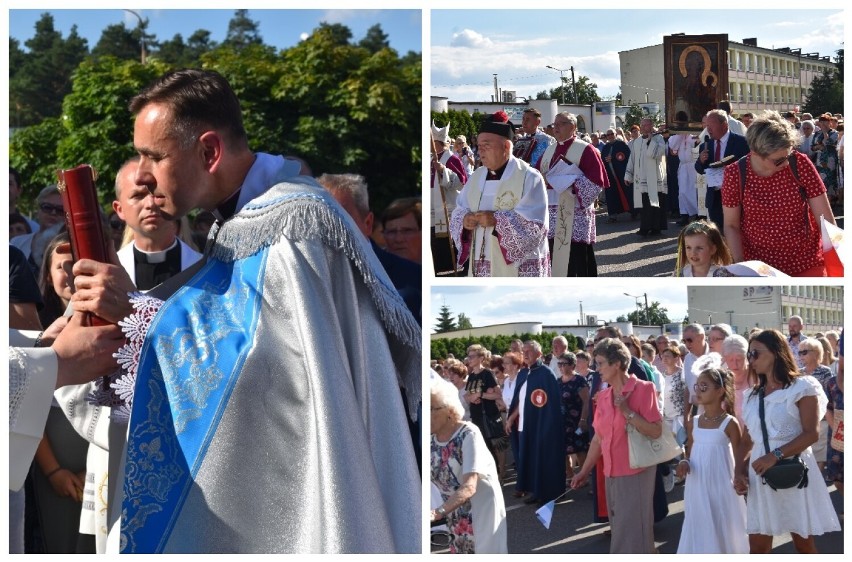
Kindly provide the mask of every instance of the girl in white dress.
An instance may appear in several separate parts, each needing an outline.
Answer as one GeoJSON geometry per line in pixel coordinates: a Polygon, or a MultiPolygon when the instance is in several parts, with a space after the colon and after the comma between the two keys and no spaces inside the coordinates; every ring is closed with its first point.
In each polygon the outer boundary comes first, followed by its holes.
{"type": "Polygon", "coordinates": [[[733,375],[728,370],[711,368],[703,371],[694,386],[696,402],[704,407],[704,413],[687,422],[687,443],[685,459],[677,465],[677,476],[687,478],[684,499],[685,517],[677,552],[694,554],[727,553],[743,554],[750,552],[746,528],[746,506],[743,498],[737,495],[733,487],[734,469],[734,453],[740,446],[741,428],[734,414],[734,398],[733,375]]]}

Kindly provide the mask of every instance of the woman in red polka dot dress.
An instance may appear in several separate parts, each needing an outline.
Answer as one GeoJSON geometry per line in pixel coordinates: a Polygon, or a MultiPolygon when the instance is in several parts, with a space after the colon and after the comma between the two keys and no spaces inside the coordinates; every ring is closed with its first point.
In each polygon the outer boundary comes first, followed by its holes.
{"type": "Polygon", "coordinates": [[[821,247],[821,233],[818,219],[822,215],[831,223],[835,222],[826,193],[826,189],[813,164],[806,155],[793,151],[800,141],[797,130],[776,112],[769,112],[749,125],[746,137],[751,151],[747,156],[745,188],[741,185],[739,165],[733,164],[726,167],[722,189],[725,237],[735,263],[746,260],[760,260],[791,276],[804,277],[826,276],[824,260],[821,247]],[[788,159],[792,153],[796,159],[798,180],[790,167],[788,159]]]}

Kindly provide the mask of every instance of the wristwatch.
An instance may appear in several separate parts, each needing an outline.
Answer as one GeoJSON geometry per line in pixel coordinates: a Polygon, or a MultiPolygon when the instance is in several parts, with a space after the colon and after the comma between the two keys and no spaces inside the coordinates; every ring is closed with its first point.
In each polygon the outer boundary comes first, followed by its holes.
{"type": "Polygon", "coordinates": [[[784,456],[780,448],[776,448],[772,451],[777,460],[782,460],[784,456]]]}
{"type": "Polygon", "coordinates": [[[440,506],[440,507],[436,509],[436,513],[443,518],[446,514],[446,509],[442,506],[440,506]]]}
{"type": "Polygon", "coordinates": [[[626,416],[626,420],[632,420],[636,415],[637,414],[633,411],[629,411],[631,412],[626,416]]]}

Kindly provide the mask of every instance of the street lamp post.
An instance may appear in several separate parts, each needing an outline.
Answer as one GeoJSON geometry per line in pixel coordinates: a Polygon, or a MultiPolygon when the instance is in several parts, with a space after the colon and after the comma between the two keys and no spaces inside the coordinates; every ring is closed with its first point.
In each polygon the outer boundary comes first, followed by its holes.
{"type": "Polygon", "coordinates": [[[565,105],[565,79],[562,73],[570,71],[571,73],[572,83],[573,101],[576,105],[578,103],[578,99],[576,87],[576,83],[574,77],[574,70],[573,66],[570,66],[569,69],[558,69],[550,65],[546,65],[546,69],[547,68],[560,72],[561,87],[562,97],[562,104],[565,105]]]}
{"type": "Polygon", "coordinates": [[[546,68],[554,70],[560,72],[560,86],[562,102],[562,105],[565,105],[565,82],[563,74],[566,70],[558,69],[550,65],[546,65],[546,68]]]}
{"type": "Polygon", "coordinates": [[[122,10],[132,14],[138,19],[139,23],[141,49],[141,63],[144,65],[146,62],[146,54],[144,33],[143,24],[143,20],[139,13],[133,10],[129,9],[124,9],[122,10]]]}
{"type": "Polygon", "coordinates": [[[624,295],[632,298],[636,299],[637,311],[637,321],[639,320],[640,298],[644,296],[645,311],[647,323],[650,323],[650,315],[648,303],[648,298],[647,293],[643,293],[643,295],[632,295],[625,292],[624,295]]]}

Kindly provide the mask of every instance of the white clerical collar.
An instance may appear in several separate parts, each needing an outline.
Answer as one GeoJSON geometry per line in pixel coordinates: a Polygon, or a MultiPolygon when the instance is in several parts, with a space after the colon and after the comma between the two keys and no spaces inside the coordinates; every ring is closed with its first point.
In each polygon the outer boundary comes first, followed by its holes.
{"type": "MultiPolygon", "coordinates": [[[[238,213],[246,204],[266,191],[272,186],[290,177],[298,176],[301,169],[301,163],[297,160],[286,158],[280,155],[274,155],[263,153],[255,153],[255,160],[238,191],[238,199],[234,210],[234,214],[238,213]]],[[[212,210],[213,214],[221,221],[231,217],[222,217],[217,210],[212,210]]]]}
{"type": "Polygon", "coordinates": [[[150,252],[139,249],[134,240],[133,247],[139,253],[145,256],[147,263],[155,264],[165,262],[167,258],[167,253],[178,245],[178,242],[176,238],[171,245],[164,250],[150,252]]]}

